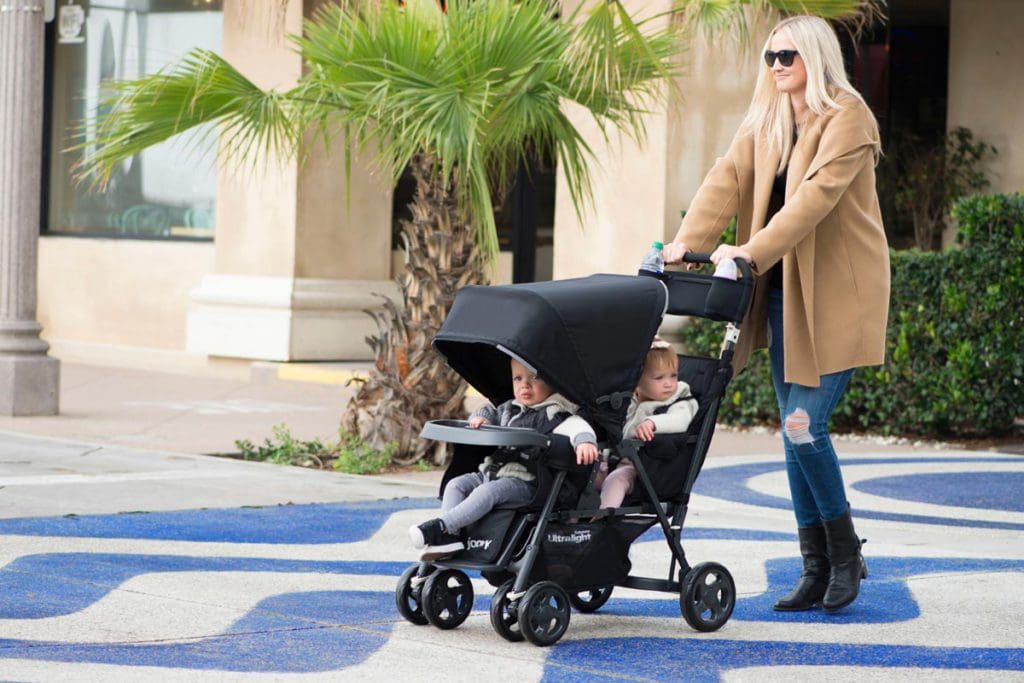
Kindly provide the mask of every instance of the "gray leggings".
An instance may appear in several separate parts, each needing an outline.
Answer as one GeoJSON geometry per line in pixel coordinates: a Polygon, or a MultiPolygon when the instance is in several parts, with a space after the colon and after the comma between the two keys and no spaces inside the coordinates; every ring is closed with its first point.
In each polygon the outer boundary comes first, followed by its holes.
{"type": "Polygon", "coordinates": [[[487,480],[482,472],[462,474],[448,482],[443,495],[441,519],[448,533],[456,533],[484,516],[493,509],[499,506],[517,507],[528,504],[532,500],[536,484],[512,477],[487,480]]]}

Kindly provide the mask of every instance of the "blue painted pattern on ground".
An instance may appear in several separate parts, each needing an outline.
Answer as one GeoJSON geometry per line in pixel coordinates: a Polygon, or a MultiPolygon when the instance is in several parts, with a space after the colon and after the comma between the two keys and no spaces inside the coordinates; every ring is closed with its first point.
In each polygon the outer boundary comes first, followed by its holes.
{"type": "Polygon", "coordinates": [[[363,574],[397,576],[408,566],[408,562],[299,561],[256,558],[232,558],[89,553],[65,553],[22,556],[0,571],[0,595],[8,596],[0,602],[0,618],[42,618],[74,613],[102,598],[122,583],[136,576],[149,573],[190,571],[197,572],[251,572],[363,574]]]}
{"type": "MultiPolygon", "coordinates": [[[[409,565],[405,562],[345,559],[345,545],[338,545],[338,560],[280,559],[245,554],[246,544],[340,544],[369,542],[391,515],[412,509],[433,510],[438,501],[425,499],[378,502],[0,521],[0,534],[8,534],[7,545],[18,542],[14,536],[146,540],[162,551],[164,541],[196,541],[236,544],[240,557],[201,556],[178,546],[179,554],[115,552],[26,552],[0,569],[0,620],[68,619],[106,599],[115,599],[123,584],[137,577],[175,572],[239,572],[316,575],[346,575],[381,581],[382,589],[286,590],[258,599],[206,636],[163,642],[59,642],[42,639],[0,637],[0,658],[122,666],[128,679],[137,666],[217,672],[323,673],[360,665],[395,638],[394,578],[409,565]]],[[[566,639],[547,651],[544,681],[616,680],[615,671],[650,680],[718,680],[729,670],[772,665],[819,665],[1002,671],[1012,675],[1024,671],[1024,648],[924,646],[898,642],[859,644],[788,642],[775,637],[758,640],[730,638],[727,631],[708,638],[689,630],[680,618],[678,597],[663,593],[643,600],[615,594],[598,615],[601,636],[614,631],[618,619],[648,624],[651,632],[631,638],[566,639]]],[[[771,603],[797,580],[799,561],[773,557],[759,545],[795,541],[795,534],[754,529],[693,527],[683,529],[683,541],[721,541],[741,548],[765,570],[766,590],[754,596],[741,590],[732,620],[750,626],[797,629],[828,623],[848,627],[911,623],[926,616],[906,579],[930,574],[945,576],[952,591],[972,591],[975,577],[999,573],[1024,574],[1024,558],[869,556],[870,577],[859,600],[841,614],[772,612],[771,603]]],[[[963,527],[960,520],[898,513],[900,498],[953,506],[970,497],[979,509],[1006,510],[1006,491],[990,477],[957,474],[932,477],[926,472],[900,477],[906,487],[933,486],[926,498],[900,490],[890,476],[862,481],[867,491],[894,499],[893,512],[873,511],[875,518],[963,527]]],[[[695,492],[744,503],[788,508],[788,501],[749,489],[750,477],[781,470],[782,462],[766,461],[706,468],[695,492]]],[[[848,464],[961,462],[955,459],[891,458],[843,461],[848,464]]],[[[459,643],[459,635],[423,626],[416,637],[459,643]]],[[[490,591],[476,597],[477,628],[485,628],[490,591]]],[[[966,463],[1021,463],[1020,459],[992,457],[960,460],[966,463]]],[[[640,543],[665,543],[657,527],[644,534],[640,543]]],[[[1015,527],[983,519],[969,524],[996,530],[1015,527]]],[[[509,647],[491,632],[497,646],[509,647]]]]}
{"type": "Polygon", "coordinates": [[[614,679],[594,677],[591,671],[621,670],[635,679],[665,681],[718,681],[725,671],[757,666],[806,666],[825,665],[912,668],[936,668],[967,671],[991,669],[1009,671],[1024,671],[1024,648],[958,648],[893,645],[858,645],[698,639],[630,638],[626,639],[601,639],[568,642],[552,650],[543,680],[547,683],[563,683],[614,679]],[[644,652],[642,657],[635,656],[638,651],[644,652]]]}
{"type": "Polygon", "coordinates": [[[30,658],[53,661],[243,672],[307,672],[330,671],[360,663],[387,641],[387,633],[344,626],[361,626],[372,615],[389,615],[393,608],[393,596],[379,592],[346,591],[278,596],[261,602],[255,609],[218,636],[201,638],[190,642],[130,644],[86,644],[46,643],[0,639],[0,657],[30,658]]]}
{"type": "Polygon", "coordinates": [[[958,472],[954,473],[930,473],[874,478],[858,482],[853,485],[853,489],[874,495],[896,499],[972,508],[1024,512],[1024,472],[958,472]]]}
{"type": "MultiPolygon", "coordinates": [[[[785,465],[781,458],[777,461],[752,463],[704,469],[694,487],[694,493],[715,498],[763,507],[790,510],[791,506],[790,499],[753,490],[746,484],[752,477],[784,470],[785,465]]],[[[1024,531],[1024,523],[968,519],[872,510],[854,509],[857,518],[879,519],[914,523],[1024,531]]],[[[842,466],[898,464],[957,463],[981,464],[986,463],[1022,463],[1021,458],[994,457],[990,458],[902,458],[868,459],[846,458],[841,460],[842,466]]],[[[948,489],[940,489],[933,494],[932,501],[952,505],[952,492],[948,489]]],[[[971,487],[969,495],[983,496],[984,488],[971,487]]],[[[960,489],[959,495],[964,495],[967,489],[958,484],[954,489],[960,489]]],[[[995,508],[1000,510],[998,501],[995,508]]]]}
{"type": "Polygon", "coordinates": [[[428,508],[438,505],[436,499],[421,498],[337,504],[293,505],[229,509],[131,513],[0,520],[0,534],[71,537],[112,538],[129,538],[182,541],[287,544],[295,543],[318,544],[353,542],[364,539],[376,531],[389,516],[398,510],[428,508]]]}

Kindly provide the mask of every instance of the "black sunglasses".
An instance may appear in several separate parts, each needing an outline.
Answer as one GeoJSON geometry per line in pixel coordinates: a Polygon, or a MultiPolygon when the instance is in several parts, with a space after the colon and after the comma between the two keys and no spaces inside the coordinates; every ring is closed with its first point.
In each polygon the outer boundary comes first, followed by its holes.
{"type": "Polygon", "coordinates": [[[773,67],[776,57],[783,67],[788,67],[792,66],[794,59],[799,53],[795,50],[785,50],[773,51],[769,50],[764,53],[765,61],[769,67],[773,67]]]}

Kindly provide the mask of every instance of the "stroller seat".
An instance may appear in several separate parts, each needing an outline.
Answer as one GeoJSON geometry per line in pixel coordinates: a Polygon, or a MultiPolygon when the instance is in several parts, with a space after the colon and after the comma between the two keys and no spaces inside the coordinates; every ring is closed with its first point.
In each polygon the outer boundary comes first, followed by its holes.
{"type": "MultiPolygon", "coordinates": [[[[722,376],[722,370],[717,359],[679,355],[678,378],[689,385],[692,394],[698,403],[698,409],[685,433],[657,435],[651,444],[637,443],[636,450],[653,485],[660,503],[685,504],[689,502],[690,491],[703,463],[703,458],[695,458],[702,432],[706,432],[705,438],[710,439],[715,428],[715,411],[711,408],[717,405],[728,380],[722,376]]],[[[638,484],[624,501],[624,506],[643,505],[646,509],[654,506],[638,484]]]]}

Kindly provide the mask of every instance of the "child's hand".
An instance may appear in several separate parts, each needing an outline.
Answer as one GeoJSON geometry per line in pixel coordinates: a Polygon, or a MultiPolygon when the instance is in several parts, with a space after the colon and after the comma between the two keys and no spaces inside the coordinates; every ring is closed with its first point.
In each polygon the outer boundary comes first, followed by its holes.
{"type": "Polygon", "coordinates": [[[598,457],[598,450],[595,443],[580,443],[575,450],[577,457],[577,463],[581,465],[589,465],[595,462],[598,457]]]}
{"type": "Polygon", "coordinates": [[[479,428],[482,425],[490,423],[486,419],[480,416],[476,416],[469,419],[469,427],[475,429],[479,428]]]}
{"type": "Polygon", "coordinates": [[[650,441],[654,438],[655,432],[655,425],[653,421],[648,419],[640,423],[636,428],[634,434],[635,437],[643,441],[650,441]]]}

